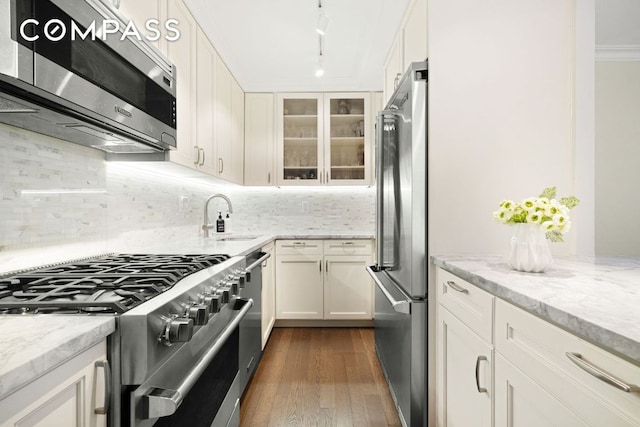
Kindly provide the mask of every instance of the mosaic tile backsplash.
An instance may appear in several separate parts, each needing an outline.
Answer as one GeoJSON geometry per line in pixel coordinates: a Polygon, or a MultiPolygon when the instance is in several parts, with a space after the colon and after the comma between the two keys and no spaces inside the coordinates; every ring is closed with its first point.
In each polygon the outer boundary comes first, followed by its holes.
{"type": "MultiPolygon", "coordinates": [[[[302,188],[244,187],[226,183],[168,162],[131,163],[105,162],[102,152],[19,129],[0,124],[0,190],[2,201],[0,208],[0,253],[21,250],[73,244],[80,248],[90,246],[104,252],[109,250],[110,241],[138,233],[152,239],[168,229],[184,228],[185,232],[198,234],[203,221],[204,201],[212,194],[223,193],[231,199],[233,206],[229,231],[237,233],[334,233],[373,234],[375,226],[375,189],[363,187],[302,188]]],[[[226,215],[227,207],[223,200],[217,199],[210,204],[210,220],[214,223],[218,211],[226,215]]]]}

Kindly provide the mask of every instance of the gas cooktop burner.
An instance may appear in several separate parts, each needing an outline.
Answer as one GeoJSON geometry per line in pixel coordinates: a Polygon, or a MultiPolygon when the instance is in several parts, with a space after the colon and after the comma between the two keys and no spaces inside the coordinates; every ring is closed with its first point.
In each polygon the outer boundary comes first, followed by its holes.
{"type": "Polygon", "coordinates": [[[63,264],[8,276],[0,278],[0,313],[7,314],[30,313],[122,313],[140,304],[169,289],[184,277],[201,270],[216,265],[230,258],[226,255],[160,255],[124,254],[102,257],[80,262],[63,264]]]}

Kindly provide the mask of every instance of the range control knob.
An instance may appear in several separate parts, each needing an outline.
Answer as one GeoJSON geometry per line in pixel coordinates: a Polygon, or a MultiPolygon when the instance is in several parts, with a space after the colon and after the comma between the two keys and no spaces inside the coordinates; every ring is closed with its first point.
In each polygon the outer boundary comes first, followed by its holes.
{"type": "Polygon", "coordinates": [[[192,318],[195,325],[207,325],[209,318],[209,307],[205,305],[201,304],[197,304],[193,303],[195,304],[190,304],[185,307],[185,313],[184,317],[192,318]]]}
{"type": "Polygon", "coordinates": [[[225,286],[224,286],[217,288],[215,292],[220,297],[222,305],[223,304],[225,304],[229,302],[230,298],[230,289],[225,286]]]}
{"type": "Polygon", "coordinates": [[[247,272],[242,270],[238,270],[237,275],[237,277],[239,282],[239,286],[240,288],[244,288],[247,280],[247,272]]]}
{"type": "Polygon", "coordinates": [[[238,295],[240,286],[239,285],[239,281],[238,279],[234,277],[235,278],[230,278],[227,283],[227,287],[229,287],[233,296],[238,295]]]}
{"type": "Polygon", "coordinates": [[[170,346],[177,342],[187,342],[192,338],[193,334],[194,323],[192,319],[181,317],[176,317],[172,318],[166,318],[162,333],[158,339],[166,346],[170,346]]]}
{"type": "Polygon", "coordinates": [[[199,303],[208,307],[210,313],[216,313],[220,311],[221,305],[220,297],[218,295],[214,295],[210,293],[206,293],[200,296],[199,303]]]}

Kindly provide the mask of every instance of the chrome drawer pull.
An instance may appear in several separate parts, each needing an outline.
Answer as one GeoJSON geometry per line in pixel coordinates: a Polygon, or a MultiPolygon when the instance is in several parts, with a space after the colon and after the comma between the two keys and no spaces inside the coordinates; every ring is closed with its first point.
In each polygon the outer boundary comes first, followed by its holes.
{"type": "Polygon", "coordinates": [[[487,393],[488,390],[486,388],[480,387],[479,378],[479,372],[480,362],[483,361],[487,361],[487,357],[483,356],[478,356],[476,361],[475,372],[475,376],[477,391],[480,393],[487,393]]]}
{"type": "Polygon", "coordinates": [[[447,285],[449,286],[456,291],[465,294],[469,294],[469,290],[464,288],[457,284],[453,281],[447,281],[447,285]]]}
{"type": "Polygon", "coordinates": [[[96,361],[94,365],[97,368],[102,368],[104,377],[105,386],[105,390],[104,403],[102,407],[98,407],[94,409],[94,413],[99,415],[103,415],[108,414],[111,398],[112,389],[111,386],[111,372],[110,365],[108,359],[103,361],[96,361]]]}
{"type": "Polygon", "coordinates": [[[566,352],[566,356],[575,364],[582,369],[598,379],[623,391],[629,393],[635,393],[640,392],[640,387],[633,384],[629,384],[585,360],[580,353],[566,352]]]}

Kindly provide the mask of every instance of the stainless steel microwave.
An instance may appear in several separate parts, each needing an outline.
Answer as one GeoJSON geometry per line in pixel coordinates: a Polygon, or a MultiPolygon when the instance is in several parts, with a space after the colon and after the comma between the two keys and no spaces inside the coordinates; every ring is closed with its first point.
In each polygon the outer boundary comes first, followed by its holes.
{"type": "Polygon", "coordinates": [[[148,40],[126,31],[128,22],[108,0],[0,0],[0,121],[12,125],[100,149],[110,154],[155,153],[162,159],[166,150],[176,147],[176,69],[148,40]]]}

